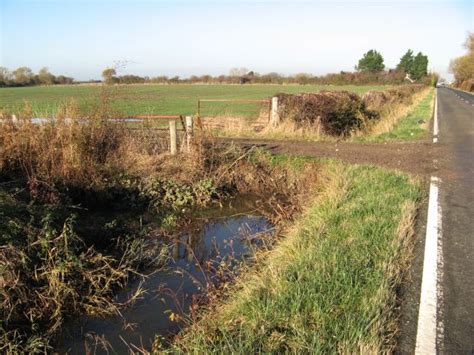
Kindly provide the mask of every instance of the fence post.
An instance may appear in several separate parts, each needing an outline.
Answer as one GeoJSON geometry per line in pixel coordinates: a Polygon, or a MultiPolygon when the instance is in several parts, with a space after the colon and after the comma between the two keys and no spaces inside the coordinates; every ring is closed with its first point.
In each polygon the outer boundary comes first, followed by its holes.
{"type": "Polygon", "coordinates": [[[171,155],[176,155],[177,153],[177,134],[176,119],[175,121],[174,119],[169,121],[170,137],[170,151],[171,155]]]}
{"type": "Polygon", "coordinates": [[[186,133],[186,144],[187,152],[189,153],[191,150],[191,144],[193,136],[193,117],[191,116],[187,116],[185,117],[186,133]]]}
{"type": "Polygon", "coordinates": [[[280,119],[278,109],[278,97],[273,97],[271,103],[271,110],[270,123],[272,127],[276,127],[279,125],[280,121],[280,119]]]}

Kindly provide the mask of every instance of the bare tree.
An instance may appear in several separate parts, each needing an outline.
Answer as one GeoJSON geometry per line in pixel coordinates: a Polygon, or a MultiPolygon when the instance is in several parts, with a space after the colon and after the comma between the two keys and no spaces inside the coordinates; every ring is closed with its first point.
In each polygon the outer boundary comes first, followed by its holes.
{"type": "Polygon", "coordinates": [[[31,83],[33,79],[33,73],[31,69],[27,67],[18,67],[13,73],[14,79],[16,84],[21,85],[27,85],[31,83]]]}
{"type": "Polygon", "coordinates": [[[55,76],[49,72],[48,68],[47,67],[43,67],[38,73],[38,79],[41,85],[42,84],[47,85],[51,85],[55,83],[55,76]]]}
{"type": "Polygon", "coordinates": [[[116,69],[112,68],[105,68],[107,69],[103,70],[102,75],[103,79],[106,84],[113,84],[115,81],[115,75],[117,74],[116,69]]]}

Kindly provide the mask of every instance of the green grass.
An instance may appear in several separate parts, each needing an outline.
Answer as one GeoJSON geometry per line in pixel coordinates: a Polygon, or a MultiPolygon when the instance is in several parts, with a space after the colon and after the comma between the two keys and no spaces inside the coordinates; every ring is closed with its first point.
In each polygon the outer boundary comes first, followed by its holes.
{"type": "Polygon", "coordinates": [[[434,90],[431,90],[421,101],[415,108],[404,117],[400,119],[390,131],[376,136],[359,137],[358,140],[371,141],[401,141],[418,140],[427,136],[430,121],[431,121],[433,109],[433,102],[434,90]]]}
{"type": "MultiPolygon", "coordinates": [[[[323,90],[346,90],[361,93],[371,90],[382,90],[384,86],[317,86],[309,85],[305,86],[293,85],[130,85],[122,86],[104,87],[113,97],[112,107],[124,115],[152,114],[175,115],[189,115],[197,112],[197,98],[238,99],[266,99],[280,92],[294,93],[301,92],[311,92],[323,90]]],[[[74,98],[81,109],[88,109],[99,100],[100,92],[105,89],[101,86],[72,85],[68,86],[50,86],[15,88],[0,88],[0,110],[4,110],[14,113],[22,109],[25,100],[29,102],[37,116],[52,116],[60,104],[74,98]]],[[[228,111],[247,116],[255,114],[245,111],[259,108],[254,105],[242,104],[232,106],[220,104],[207,105],[203,106],[204,113],[224,113],[228,111]]]]}
{"type": "Polygon", "coordinates": [[[321,189],[315,193],[308,209],[296,225],[266,258],[242,278],[237,286],[223,303],[212,309],[199,321],[188,328],[175,343],[173,351],[200,353],[283,353],[342,353],[390,352],[396,330],[396,289],[400,285],[402,272],[408,267],[411,251],[413,218],[422,193],[419,184],[403,174],[365,166],[349,166],[332,162],[324,164],[323,182],[321,189]]]}

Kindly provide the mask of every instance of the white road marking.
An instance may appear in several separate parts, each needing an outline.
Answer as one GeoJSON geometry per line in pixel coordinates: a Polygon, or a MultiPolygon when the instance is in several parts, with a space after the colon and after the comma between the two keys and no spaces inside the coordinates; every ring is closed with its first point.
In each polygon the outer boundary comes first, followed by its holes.
{"type": "Polygon", "coordinates": [[[437,143],[438,141],[438,135],[439,131],[438,122],[438,92],[436,89],[435,100],[434,115],[433,134],[433,143],[437,143]]]}
{"type": "Polygon", "coordinates": [[[438,268],[442,261],[442,245],[440,242],[442,233],[441,222],[441,208],[439,202],[439,186],[440,180],[432,176],[430,185],[428,213],[422,281],[416,343],[415,354],[436,354],[437,334],[443,334],[443,326],[442,322],[438,322],[437,316],[438,304],[438,298],[441,294],[441,292],[438,268]]]}

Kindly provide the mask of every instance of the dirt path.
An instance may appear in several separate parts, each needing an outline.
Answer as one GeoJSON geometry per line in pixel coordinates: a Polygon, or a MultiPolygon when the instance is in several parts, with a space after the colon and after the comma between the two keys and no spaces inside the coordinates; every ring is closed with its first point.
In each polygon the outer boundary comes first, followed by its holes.
{"type": "Polygon", "coordinates": [[[429,141],[411,142],[367,143],[345,142],[316,142],[300,141],[257,139],[237,138],[228,138],[224,141],[231,141],[237,144],[245,146],[257,146],[266,149],[275,154],[286,154],[302,156],[309,156],[325,158],[335,158],[353,164],[366,164],[375,165],[406,172],[421,176],[429,176],[435,174],[445,176],[451,173],[446,169],[448,160],[445,147],[442,144],[434,145],[429,141]],[[434,159],[438,162],[433,164],[434,159]]]}

